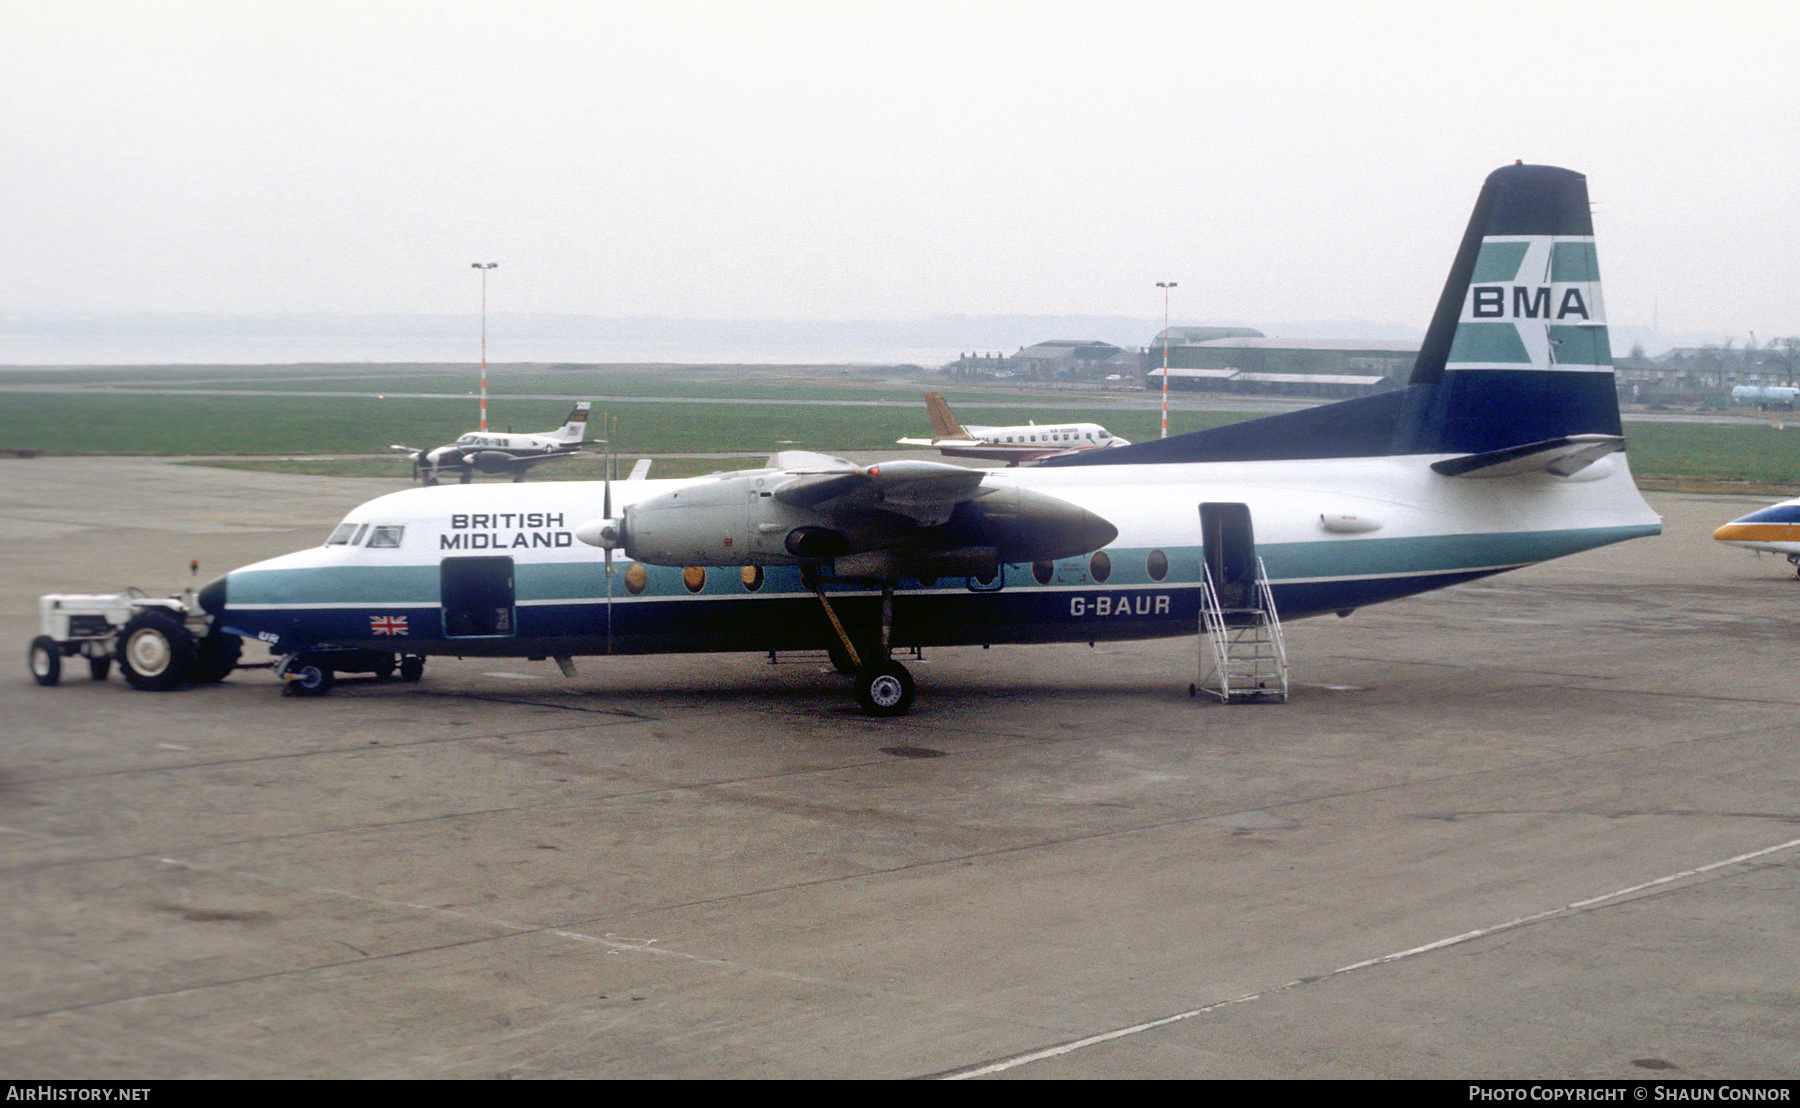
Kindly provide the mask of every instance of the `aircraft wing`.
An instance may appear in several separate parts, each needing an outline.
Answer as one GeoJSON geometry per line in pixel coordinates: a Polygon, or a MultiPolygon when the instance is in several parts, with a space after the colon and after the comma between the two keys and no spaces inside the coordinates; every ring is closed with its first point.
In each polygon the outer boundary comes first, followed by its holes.
{"type": "Polygon", "coordinates": [[[469,462],[485,473],[499,473],[504,472],[521,473],[543,462],[571,457],[579,453],[578,448],[571,447],[543,453],[519,454],[496,450],[478,450],[469,454],[469,462]]]}
{"type": "Polygon", "coordinates": [[[1003,448],[1007,444],[997,444],[984,440],[971,437],[954,437],[931,439],[909,437],[896,440],[897,444],[902,445],[930,447],[975,448],[999,446],[1003,448]]]}

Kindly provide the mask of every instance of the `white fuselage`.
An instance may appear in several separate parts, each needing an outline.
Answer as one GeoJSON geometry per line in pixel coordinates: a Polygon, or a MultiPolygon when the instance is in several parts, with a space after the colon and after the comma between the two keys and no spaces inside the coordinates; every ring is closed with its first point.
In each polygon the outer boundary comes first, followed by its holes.
{"type": "Polygon", "coordinates": [[[1092,423],[1076,423],[1062,425],[966,426],[967,438],[901,439],[902,444],[932,446],[946,456],[1012,461],[1027,461],[1046,457],[1129,445],[1129,440],[1113,435],[1100,425],[1092,423]]]}
{"type": "MultiPolygon", "coordinates": [[[[1485,480],[1448,477],[1430,470],[1431,456],[1021,469],[991,472],[986,479],[1058,497],[1105,518],[1119,533],[1103,550],[1049,563],[1003,565],[997,580],[903,580],[896,585],[893,633],[896,646],[1140,638],[1195,633],[1201,560],[1200,503],[1233,502],[1249,505],[1257,549],[1284,617],[1353,609],[1660,530],[1620,455],[1603,459],[1572,478],[1537,475],[1485,480]]],[[[389,493],[352,510],[336,533],[346,540],[249,566],[228,576],[228,627],[290,650],[329,644],[440,653],[508,654],[800,649],[824,646],[830,633],[801,571],[794,567],[647,566],[605,553],[573,539],[574,529],[603,515],[603,488],[599,482],[550,482],[496,489],[477,485],[389,493]],[[460,635],[452,627],[452,579],[463,571],[493,574],[503,626],[460,635]],[[392,545],[369,545],[378,532],[392,545]]],[[[827,565],[822,586],[847,609],[846,621],[867,625],[877,593],[869,582],[832,580],[827,565]]],[[[613,513],[640,500],[715,477],[682,480],[613,483],[613,513]]]]}

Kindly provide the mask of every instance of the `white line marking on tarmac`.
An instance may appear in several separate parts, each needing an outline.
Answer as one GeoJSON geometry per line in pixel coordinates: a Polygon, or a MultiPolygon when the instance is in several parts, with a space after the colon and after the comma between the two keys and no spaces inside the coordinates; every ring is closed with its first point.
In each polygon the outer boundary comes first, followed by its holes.
{"type": "Polygon", "coordinates": [[[1134,1025],[1106,1032],[979,1066],[939,1075],[948,1080],[960,1080],[997,1074],[1039,1061],[1065,1056],[1087,1047],[1122,1039],[1236,1005],[1250,1002],[1364,969],[1385,965],[1568,914],[1590,910],[1645,891],[1791,849],[1800,846],[1800,838],[1698,866],[1615,891],[1396,952],[1353,963],[1317,976],[1295,980],[1261,993],[1248,994],[1134,1025]]]}

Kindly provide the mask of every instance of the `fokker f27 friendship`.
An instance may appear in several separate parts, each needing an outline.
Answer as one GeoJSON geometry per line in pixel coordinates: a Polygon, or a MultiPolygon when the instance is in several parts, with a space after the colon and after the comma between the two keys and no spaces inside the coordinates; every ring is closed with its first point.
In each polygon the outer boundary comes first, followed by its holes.
{"type": "Polygon", "coordinates": [[[770,467],[690,479],[417,489],[385,495],[352,509],[324,545],[240,568],[204,586],[198,600],[217,633],[251,637],[268,644],[291,691],[323,691],[337,671],[420,670],[427,655],[550,657],[571,671],[573,656],[670,652],[833,650],[856,665],[858,699],[875,715],[906,711],[914,688],[893,650],[947,644],[1082,642],[1196,635],[1204,559],[1202,515],[1246,521],[1239,534],[1206,528],[1217,547],[1250,539],[1283,619],[1360,608],[1661,531],[1626,466],[1585,178],[1565,169],[1517,164],[1493,172],[1483,187],[1406,389],[1013,469],[978,470],[918,459],[863,466],[818,455],[778,455],[770,467]]]}
{"type": "Polygon", "coordinates": [[[510,474],[515,482],[523,481],[530,468],[543,462],[570,457],[580,453],[591,403],[582,400],[576,404],[560,428],[542,433],[502,433],[482,430],[466,433],[450,444],[424,451],[394,443],[391,449],[411,452],[414,475],[426,486],[436,485],[444,470],[457,470],[462,484],[470,483],[475,471],[510,474]]]}

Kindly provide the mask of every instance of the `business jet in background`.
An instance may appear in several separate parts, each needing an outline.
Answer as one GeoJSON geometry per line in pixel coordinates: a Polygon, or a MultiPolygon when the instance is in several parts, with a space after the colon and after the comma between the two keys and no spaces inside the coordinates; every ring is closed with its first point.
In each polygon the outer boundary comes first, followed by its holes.
{"type": "Polygon", "coordinates": [[[1056,456],[1129,445],[1128,440],[1112,434],[1098,424],[1087,422],[1066,424],[1002,426],[964,426],[954,415],[941,394],[927,391],[925,398],[934,428],[933,438],[903,438],[896,441],[901,445],[933,447],[948,457],[1002,460],[1011,465],[1056,456]]]}

